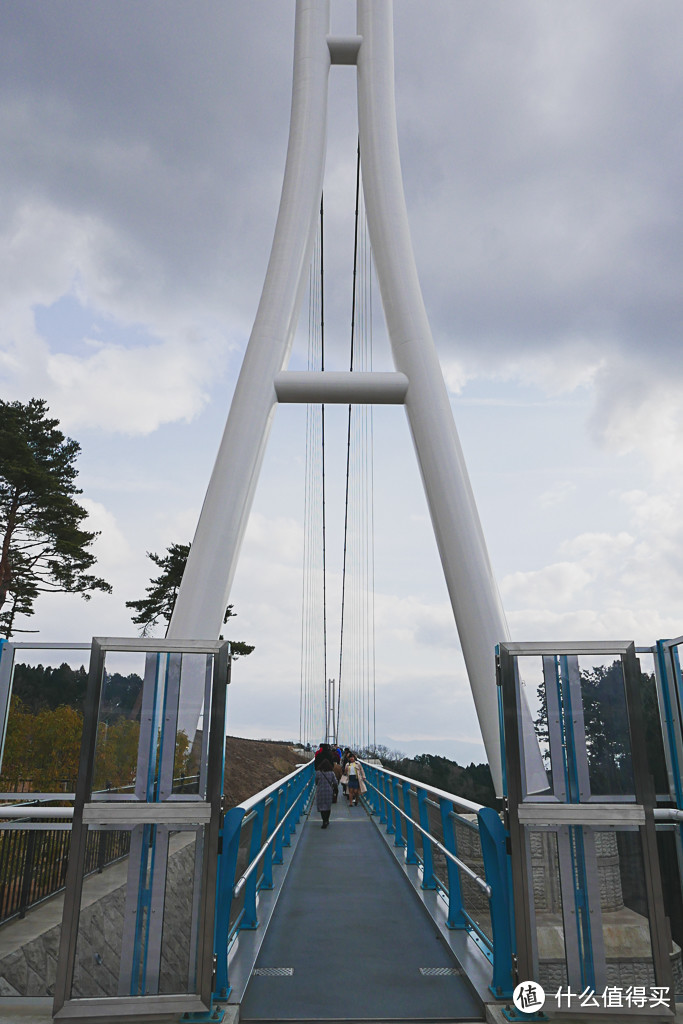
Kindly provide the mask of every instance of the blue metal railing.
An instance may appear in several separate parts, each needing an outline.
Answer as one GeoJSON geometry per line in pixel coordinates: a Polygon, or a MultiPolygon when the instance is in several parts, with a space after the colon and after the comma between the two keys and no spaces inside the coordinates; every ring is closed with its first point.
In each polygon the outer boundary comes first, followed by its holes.
{"type": "Polygon", "coordinates": [[[283,849],[289,846],[301,816],[308,811],[315,789],[315,776],[313,760],[304,766],[225,813],[221,832],[214,946],[216,957],[216,978],[214,998],[222,1001],[229,997],[228,960],[229,950],[239,931],[258,928],[257,892],[273,888],[273,866],[284,863],[283,849]]]}
{"type": "Polygon", "coordinates": [[[422,889],[438,890],[446,902],[448,928],[467,930],[492,965],[491,991],[498,998],[511,998],[513,989],[513,943],[514,929],[507,833],[496,811],[363,761],[368,790],[365,797],[372,812],[389,835],[394,835],[394,846],[404,848],[406,863],[421,866],[422,889]]]}

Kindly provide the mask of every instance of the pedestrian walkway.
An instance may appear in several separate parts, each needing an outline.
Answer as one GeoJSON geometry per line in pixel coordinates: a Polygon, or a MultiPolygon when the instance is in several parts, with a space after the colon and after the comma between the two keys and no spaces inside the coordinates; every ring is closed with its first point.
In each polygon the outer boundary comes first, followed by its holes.
{"type": "Polygon", "coordinates": [[[483,1021],[483,1007],[461,975],[450,950],[409,884],[370,818],[361,806],[350,808],[340,795],[340,802],[333,806],[330,828],[322,830],[319,815],[314,809],[306,824],[240,1007],[240,1021],[302,1021],[306,1020],[483,1021]]]}

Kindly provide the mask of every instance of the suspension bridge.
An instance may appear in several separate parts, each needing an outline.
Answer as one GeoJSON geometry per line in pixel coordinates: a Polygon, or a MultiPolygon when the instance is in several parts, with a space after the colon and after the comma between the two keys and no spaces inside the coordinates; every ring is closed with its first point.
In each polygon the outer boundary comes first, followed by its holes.
{"type": "Polygon", "coordinates": [[[292,116],[281,203],[261,301],[166,639],[95,638],[88,644],[4,644],[0,661],[0,715],[4,738],[11,726],[10,701],[18,667],[31,659],[89,665],[78,779],[73,792],[2,793],[3,884],[22,878],[22,914],[0,927],[0,1019],[47,1021],[438,1021],[535,1020],[585,1013],[673,1019],[682,993],[683,729],[680,636],[637,649],[632,642],[517,643],[510,640],[426,314],[413,258],[402,186],[394,109],[392,15],[390,0],[358,0],[357,36],[330,35],[328,0],[297,0],[292,116]],[[370,750],[376,738],[373,625],[372,406],[381,402],[405,407],[498,800],[489,808],[390,771],[366,752],[361,760],[367,787],[360,805],[333,804],[330,830],[322,830],[315,809],[316,771],[304,745],[321,737],[370,750]],[[230,643],[217,641],[276,404],[292,402],[308,405],[302,656],[299,685],[301,764],[294,772],[235,807],[225,806],[226,695],[231,676],[230,643]],[[349,370],[332,372],[325,367],[323,187],[328,78],[337,65],[356,68],[359,134],[349,370]],[[348,407],[339,657],[328,631],[325,406],[336,403],[348,407]],[[372,363],[372,278],[374,266],[396,370],[378,373],[372,363]],[[69,834],[67,873],[45,902],[43,836],[53,846],[69,834]],[[309,369],[297,373],[287,368],[307,281],[309,289],[309,369]],[[115,694],[119,679],[135,680],[135,700],[123,716],[115,694]]]}

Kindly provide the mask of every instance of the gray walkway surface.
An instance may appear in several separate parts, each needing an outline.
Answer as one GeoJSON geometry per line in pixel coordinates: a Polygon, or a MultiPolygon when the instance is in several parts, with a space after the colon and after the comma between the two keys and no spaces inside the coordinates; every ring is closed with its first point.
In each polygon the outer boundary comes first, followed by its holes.
{"type": "Polygon", "coordinates": [[[483,1021],[483,1009],[459,974],[451,953],[362,807],[349,808],[341,801],[333,807],[330,828],[321,830],[319,815],[313,810],[302,835],[239,1011],[241,1021],[483,1021]],[[421,973],[421,969],[442,969],[442,973],[421,973]],[[267,973],[273,969],[286,969],[286,973],[267,973]]]}

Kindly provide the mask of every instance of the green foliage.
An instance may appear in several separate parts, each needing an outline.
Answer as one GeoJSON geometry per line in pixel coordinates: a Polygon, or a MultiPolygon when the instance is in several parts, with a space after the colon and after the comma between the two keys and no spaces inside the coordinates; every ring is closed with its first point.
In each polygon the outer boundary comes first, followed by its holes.
{"type": "Polygon", "coordinates": [[[134,672],[124,676],[118,673],[107,673],[104,680],[100,703],[101,711],[101,717],[110,721],[122,716],[130,718],[135,716],[141,697],[143,682],[140,676],[134,672]]]}
{"type": "Polygon", "coordinates": [[[27,711],[34,715],[45,709],[53,710],[62,705],[82,711],[87,686],[88,674],[84,666],[74,669],[65,663],[57,668],[40,665],[33,666],[17,663],[14,668],[12,693],[20,699],[27,711]]]}
{"type": "Polygon", "coordinates": [[[93,780],[93,790],[118,789],[131,786],[135,782],[140,728],[140,721],[132,721],[121,717],[112,724],[106,721],[99,721],[93,780]]]}
{"type": "Polygon", "coordinates": [[[388,752],[390,757],[383,753],[387,748],[377,748],[377,752],[385,767],[392,771],[446,792],[452,793],[482,805],[496,807],[497,801],[488,763],[474,764],[464,767],[454,761],[442,756],[431,754],[421,754],[409,759],[397,752],[388,752]]]}
{"type": "MultiPolygon", "coordinates": [[[[235,659],[240,656],[246,656],[253,652],[254,646],[240,641],[230,640],[232,658],[235,659]]],[[[229,604],[226,609],[224,617],[224,625],[228,622],[229,618],[237,616],[233,609],[233,605],[229,604]]],[[[219,639],[224,639],[223,634],[219,639]]]]}
{"type": "Polygon", "coordinates": [[[137,613],[131,616],[133,622],[140,627],[140,636],[148,636],[161,619],[167,626],[170,621],[189,553],[190,544],[173,544],[168,547],[166,556],[147,551],[147,557],[162,570],[158,576],[151,579],[150,584],[146,589],[147,597],[134,601],[127,601],[125,606],[133,609],[137,613]]]}
{"type": "Polygon", "coordinates": [[[32,399],[26,404],[0,401],[0,630],[8,639],[16,630],[14,625],[16,614],[32,615],[36,598],[40,592],[78,593],[87,600],[92,590],[111,592],[110,584],[88,572],[96,558],[89,549],[98,534],[81,529],[88,512],[74,499],[81,491],[74,485],[77,472],[74,464],[80,448],[77,442],[65,436],[58,428],[58,420],[48,418],[44,400],[32,399]]]}
{"type": "MultiPolygon", "coordinates": [[[[14,694],[11,704],[0,781],[0,786],[6,791],[13,791],[19,782],[25,792],[55,792],[74,789],[78,772],[84,716],[80,710],[63,705],[52,708],[44,706],[37,712],[33,712],[14,694]]],[[[128,788],[134,784],[136,775],[140,729],[139,715],[133,718],[120,714],[111,718],[103,715],[98,725],[93,782],[93,790],[128,788]]],[[[174,778],[189,776],[196,770],[189,738],[181,729],[176,735],[174,759],[174,778]]]]}
{"type": "Polygon", "coordinates": [[[52,710],[45,708],[36,714],[31,713],[18,697],[12,696],[0,781],[4,789],[13,789],[18,780],[31,780],[30,789],[35,792],[60,790],[65,782],[72,786],[77,778],[83,720],[82,714],[73,708],[62,706],[52,710]]]}
{"type": "MultiPolygon", "coordinates": [[[[147,557],[162,570],[158,576],[152,579],[146,589],[147,597],[134,601],[127,601],[125,606],[133,609],[136,613],[131,620],[140,627],[140,636],[148,636],[161,619],[168,627],[171,618],[189,554],[190,544],[174,544],[168,546],[166,556],[148,552],[147,557]]],[[[254,646],[238,641],[230,641],[233,657],[250,654],[254,650],[254,646]]],[[[234,617],[233,605],[229,604],[226,609],[223,622],[227,623],[229,618],[234,617]]]]}

